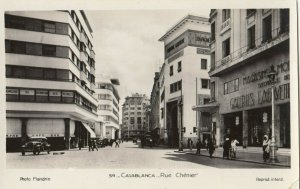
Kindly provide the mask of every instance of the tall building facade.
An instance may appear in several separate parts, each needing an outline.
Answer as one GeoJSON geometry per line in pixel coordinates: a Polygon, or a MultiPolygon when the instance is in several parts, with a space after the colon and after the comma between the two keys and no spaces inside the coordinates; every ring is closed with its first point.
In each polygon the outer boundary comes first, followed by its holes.
{"type": "Polygon", "coordinates": [[[119,113],[119,106],[120,98],[117,87],[120,83],[118,79],[103,75],[98,75],[97,73],[96,78],[96,87],[94,96],[97,98],[98,102],[98,115],[102,117],[104,122],[101,132],[101,134],[100,138],[116,139],[120,138],[120,134],[119,113]]]}
{"type": "Polygon", "coordinates": [[[200,101],[204,101],[210,98],[210,85],[208,72],[210,67],[210,52],[209,48],[210,40],[210,25],[207,18],[200,17],[191,15],[187,15],[174,26],[165,33],[159,40],[160,41],[164,42],[165,60],[160,77],[160,100],[161,107],[160,116],[162,120],[165,135],[163,140],[171,146],[178,146],[180,137],[182,139],[182,143],[186,145],[188,137],[196,142],[198,136],[196,129],[199,116],[192,110],[192,106],[200,101]]]}
{"type": "Polygon", "coordinates": [[[140,94],[136,93],[131,96],[127,96],[123,105],[122,110],[122,138],[135,138],[133,137],[139,138],[146,132],[150,130],[149,127],[149,121],[148,123],[149,118],[147,118],[147,110],[150,104],[150,101],[145,94],[140,94]]]}
{"type": "Polygon", "coordinates": [[[210,14],[211,32],[212,36],[211,45],[211,69],[209,73],[211,77],[211,103],[194,107],[194,109],[211,115],[212,118],[211,133],[217,145],[221,145],[226,137],[235,138],[245,147],[250,146],[261,146],[264,134],[271,137],[272,129],[272,106],[271,101],[272,97],[271,93],[272,83],[268,77],[268,73],[274,68],[276,72],[274,88],[275,92],[275,109],[274,113],[275,135],[277,146],[282,147],[290,147],[290,94],[289,67],[290,63],[289,52],[289,9],[232,9],[212,9],[210,14]]]}
{"type": "Polygon", "coordinates": [[[87,145],[88,137],[95,137],[95,130],[99,129],[102,121],[97,117],[97,101],[93,96],[95,88],[95,55],[92,44],[93,38],[91,34],[92,30],[84,11],[71,11],[11,11],[5,12],[5,21],[6,85],[6,131],[7,151],[18,150],[21,144],[26,141],[29,137],[36,136],[47,137],[49,142],[54,149],[65,149],[87,145]]]}

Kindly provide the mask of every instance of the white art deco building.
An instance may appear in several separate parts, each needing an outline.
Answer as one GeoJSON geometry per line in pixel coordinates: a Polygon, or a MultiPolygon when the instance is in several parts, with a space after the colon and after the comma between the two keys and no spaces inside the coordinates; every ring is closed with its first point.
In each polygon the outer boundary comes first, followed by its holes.
{"type": "Polygon", "coordinates": [[[100,132],[101,119],[97,115],[97,101],[93,96],[95,88],[95,56],[92,43],[93,40],[91,27],[84,11],[7,11],[5,14],[5,45],[6,85],[6,118],[7,122],[6,131],[7,151],[18,150],[21,144],[26,141],[29,137],[36,136],[47,137],[49,142],[54,149],[68,149],[71,147],[85,146],[90,137],[95,137],[97,132],[100,132]]]}

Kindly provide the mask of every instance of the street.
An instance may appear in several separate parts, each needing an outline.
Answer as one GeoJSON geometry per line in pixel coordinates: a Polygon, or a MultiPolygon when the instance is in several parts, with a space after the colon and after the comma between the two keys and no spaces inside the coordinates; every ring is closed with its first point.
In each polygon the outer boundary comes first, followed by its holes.
{"type": "Polygon", "coordinates": [[[98,151],[91,151],[89,152],[87,148],[81,150],[75,149],[67,151],[64,151],[64,155],[59,153],[63,151],[55,152],[51,152],[50,154],[43,152],[39,155],[33,155],[32,153],[28,153],[24,156],[19,153],[7,153],[6,156],[7,168],[28,169],[45,169],[43,168],[52,169],[66,169],[70,168],[79,169],[105,169],[110,168],[119,169],[128,168],[126,169],[135,168],[147,168],[160,169],[164,168],[175,169],[200,169],[223,168],[281,168],[281,167],[269,165],[229,160],[225,160],[218,158],[211,158],[204,156],[199,156],[175,152],[176,149],[168,149],[155,147],[151,149],[150,147],[141,148],[131,142],[125,142],[120,144],[120,148],[111,147],[99,148],[98,151]]]}

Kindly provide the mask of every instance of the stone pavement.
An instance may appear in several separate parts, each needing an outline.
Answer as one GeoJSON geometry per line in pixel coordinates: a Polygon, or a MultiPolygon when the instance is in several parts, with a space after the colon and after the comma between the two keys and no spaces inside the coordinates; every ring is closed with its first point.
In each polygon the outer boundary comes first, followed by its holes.
{"type": "MultiPolygon", "coordinates": [[[[277,152],[277,157],[279,161],[280,162],[274,163],[268,162],[264,162],[262,156],[262,148],[258,147],[249,147],[245,148],[239,147],[237,149],[236,157],[237,155],[236,159],[229,159],[232,161],[240,161],[256,163],[274,165],[278,166],[291,167],[290,149],[284,149],[279,148],[277,152]]],[[[213,155],[213,158],[223,158],[223,149],[224,148],[220,147],[218,149],[217,147],[213,155]]],[[[185,153],[189,155],[196,155],[196,148],[191,151],[189,149],[185,149],[180,153],[185,153]]],[[[200,156],[205,156],[209,157],[209,155],[208,150],[204,149],[201,149],[201,153],[200,156]]]]}

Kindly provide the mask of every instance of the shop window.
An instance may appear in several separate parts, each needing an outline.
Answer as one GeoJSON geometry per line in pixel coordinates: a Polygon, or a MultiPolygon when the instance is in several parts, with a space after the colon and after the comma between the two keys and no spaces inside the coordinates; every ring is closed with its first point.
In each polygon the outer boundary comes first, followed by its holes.
{"type": "Polygon", "coordinates": [[[255,48],[256,44],[255,46],[255,25],[253,26],[250,28],[249,28],[247,33],[248,35],[248,49],[252,49],[255,48]]]}
{"type": "Polygon", "coordinates": [[[182,68],[181,61],[178,62],[178,67],[177,71],[180,72],[181,72],[182,68]]]}
{"type": "Polygon", "coordinates": [[[223,9],[222,12],[222,22],[224,22],[230,18],[230,9],[223,9]]]}
{"type": "Polygon", "coordinates": [[[263,19],[263,41],[261,42],[266,42],[272,39],[272,15],[269,16],[263,19]]]}
{"type": "Polygon", "coordinates": [[[49,94],[47,90],[36,90],[36,101],[39,102],[48,102],[48,96],[49,94]]]}
{"type": "Polygon", "coordinates": [[[223,58],[229,56],[230,54],[230,38],[226,39],[225,42],[224,40],[222,44],[223,52],[223,58]]]}
{"type": "Polygon", "coordinates": [[[169,75],[172,76],[173,74],[173,66],[170,66],[170,71],[169,75]]]}
{"type": "Polygon", "coordinates": [[[6,101],[18,101],[19,99],[19,89],[15,89],[7,88],[6,91],[6,101]]]}
{"type": "Polygon", "coordinates": [[[56,27],[54,22],[45,22],[43,23],[44,29],[45,32],[54,33],[56,32],[56,27]]]}
{"type": "Polygon", "coordinates": [[[214,21],[211,25],[211,41],[214,41],[215,39],[215,31],[216,33],[215,28],[215,23],[214,21]]]}
{"type": "Polygon", "coordinates": [[[209,84],[210,80],[206,79],[201,79],[201,88],[205,89],[209,89],[209,84]]]}
{"type": "Polygon", "coordinates": [[[289,31],[289,9],[280,9],[280,33],[284,33],[288,31],[289,31]]]}
{"type": "Polygon", "coordinates": [[[43,45],[42,52],[44,56],[56,56],[56,47],[53,45],[43,45]]]}
{"type": "Polygon", "coordinates": [[[21,101],[30,102],[34,101],[35,97],[35,92],[34,90],[24,89],[20,89],[20,99],[21,101]]]}
{"type": "Polygon", "coordinates": [[[72,103],[74,100],[74,92],[68,91],[63,91],[62,94],[62,101],[66,103],[72,103]]]}
{"type": "Polygon", "coordinates": [[[201,59],[201,68],[202,70],[206,70],[207,68],[207,59],[201,59]]]}
{"type": "Polygon", "coordinates": [[[61,91],[49,91],[49,101],[52,102],[61,102],[61,91]]]}

